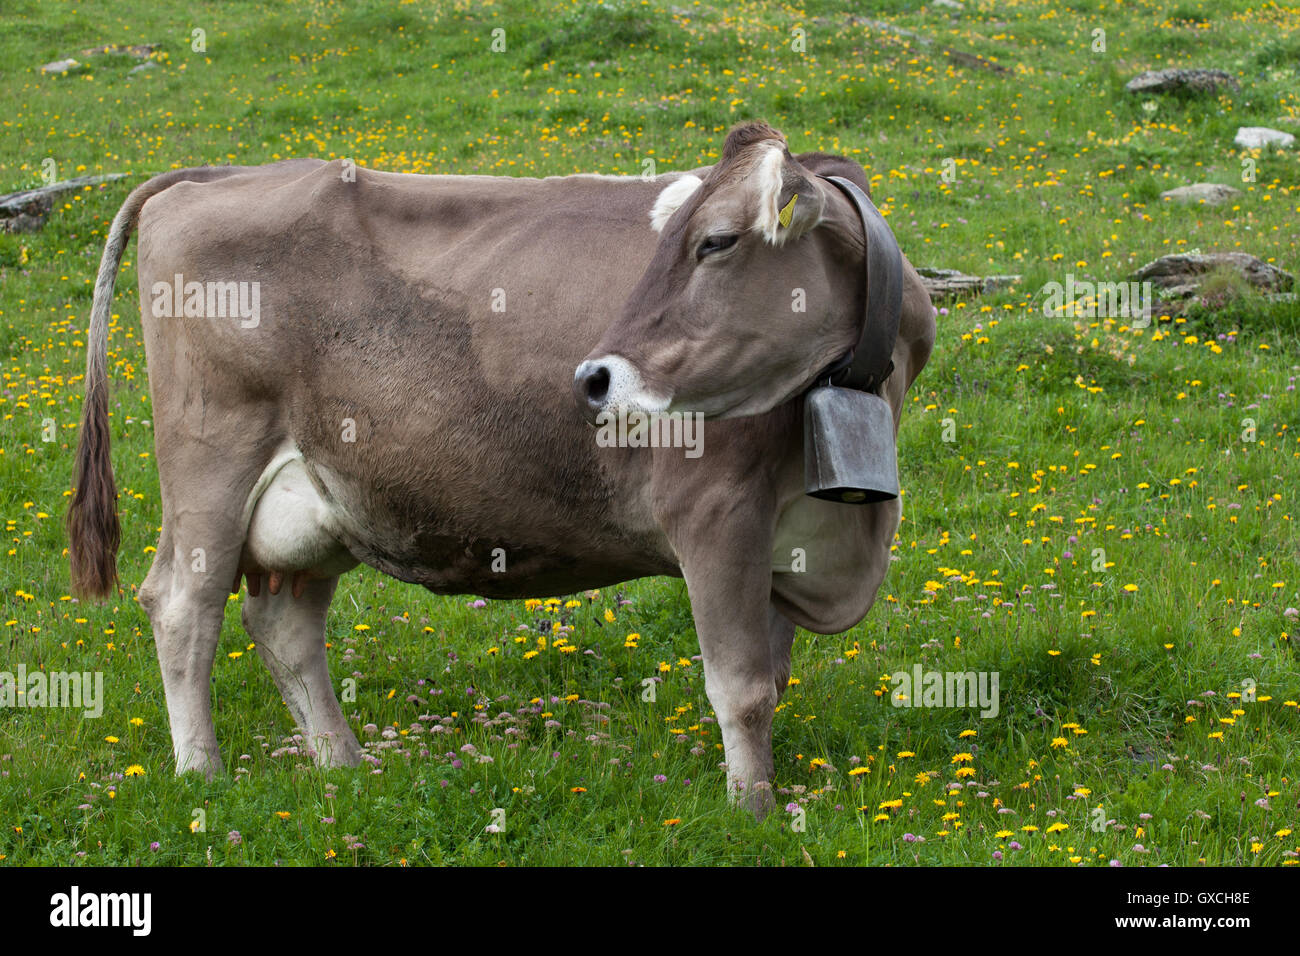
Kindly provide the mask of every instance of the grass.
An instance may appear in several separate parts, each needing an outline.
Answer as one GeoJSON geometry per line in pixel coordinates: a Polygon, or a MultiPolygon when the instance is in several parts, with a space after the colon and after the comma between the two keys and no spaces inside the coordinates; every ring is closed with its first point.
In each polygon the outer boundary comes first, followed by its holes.
{"type": "Polygon", "coordinates": [[[15,0],[0,17],[0,188],[31,188],[50,157],[63,177],[126,170],[134,179],[64,197],[39,235],[0,235],[0,620],[4,669],[102,671],[104,716],[21,707],[0,711],[0,862],[7,864],[627,864],[1297,864],[1300,745],[1296,504],[1300,309],[1220,284],[1205,303],[1146,330],[1115,321],[1044,317],[1039,289],[1050,280],[1117,280],[1166,251],[1244,250],[1295,272],[1300,171],[1296,151],[1238,151],[1234,129],[1300,117],[1295,68],[1300,16],[1281,5],[977,3],[951,16],[896,2],[874,14],[1000,62],[1011,76],[966,69],[851,22],[853,4],[473,3],[175,3],[95,6],[15,0]],[[839,637],[798,636],[792,682],[774,722],[780,811],[761,824],[729,808],[687,600],[681,582],[654,578],[550,604],[434,597],[363,568],[341,584],[327,632],[332,672],[370,755],[361,770],[318,772],[295,749],[290,718],[230,606],[213,681],[216,725],[229,772],[213,781],[173,777],[166,711],[147,619],[132,597],[148,566],[161,517],[132,258],[119,281],[110,349],[114,452],[123,516],[122,599],[96,607],[69,598],[61,521],[69,488],[91,288],[108,223],[133,183],[168,167],[320,155],[398,171],[530,175],[679,169],[715,161],[729,125],[766,118],[799,150],[842,152],[864,163],[904,251],[914,263],[1025,277],[1004,293],[945,304],[935,354],[908,400],[899,446],[906,509],[884,595],[863,623],[839,637]],[[891,674],[924,670],[998,672],[1000,711],[891,707],[891,674]],[[1207,99],[1131,98],[1122,84],[1140,70],[1175,65],[1227,68],[1243,90],[1207,99]],[[1160,191],[1198,180],[1232,183],[1245,195],[1218,210],[1163,203],[1160,191]],[[104,43],[162,43],[145,74],[130,56],[77,52],[104,43]],[[72,55],[85,65],[60,77],[40,74],[40,64],[72,55]],[[1106,29],[1106,53],[1091,52],[1097,27],[1106,29]]]}

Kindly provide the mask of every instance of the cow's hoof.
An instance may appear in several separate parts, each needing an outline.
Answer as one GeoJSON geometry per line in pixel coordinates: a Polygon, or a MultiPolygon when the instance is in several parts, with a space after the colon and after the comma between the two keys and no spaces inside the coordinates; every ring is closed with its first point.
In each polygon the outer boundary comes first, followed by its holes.
{"type": "Polygon", "coordinates": [[[184,758],[177,758],[176,771],[177,776],[192,772],[200,773],[209,782],[222,773],[223,767],[219,753],[200,751],[190,754],[184,758]]]}
{"type": "Polygon", "coordinates": [[[325,769],[358,766],[361,761],[362,750],[354,735],[349,730],[345,736],[332,734],[320,734],[313,737],[314,749],[314,756],[317,766],[325,769]]]}
{"type": "Polygon", "coordinates": [[[759,781],[751,786],[746,803],[747,807],[754,815],[756,820],[760,822],[775,808],[775,800],[771,784],[766,781],[759,781]]]}
{"type": "Polygon", "coordinates": [[[775,808],[775,800],[771,783],[766,781],[759,781],[747,786],[743,781],[733,781],[729,788],[729,797],[732,804],[753,814],[756,820],[760,822],[775,808]]]}

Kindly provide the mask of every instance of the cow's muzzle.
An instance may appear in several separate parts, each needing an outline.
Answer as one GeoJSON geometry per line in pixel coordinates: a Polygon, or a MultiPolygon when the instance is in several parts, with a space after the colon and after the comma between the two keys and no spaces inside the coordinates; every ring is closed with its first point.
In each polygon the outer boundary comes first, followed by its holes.
{"type": "Polygon", "coordinates": [[[575,401],[589,423],[596,425],[603,413],[631,412],[650,413],[665,411],[670,399],[649,394],[637,368],[621,356],[606,354],[582,362],[576,370],[573,385],[575,401]]]}

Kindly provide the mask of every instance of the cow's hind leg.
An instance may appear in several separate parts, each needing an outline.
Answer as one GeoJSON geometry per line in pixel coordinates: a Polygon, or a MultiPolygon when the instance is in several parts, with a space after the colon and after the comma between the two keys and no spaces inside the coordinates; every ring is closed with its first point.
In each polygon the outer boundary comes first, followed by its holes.
{"type": "Polygon", "coordinates": [[[322,766],[354,766],[360,762],[361,748],[342,712],[328,674],[325,640],[326,615],[339,578],[309,580],[295,597],[296,588],[282,586],[275,595],[264,589],[257,597],[245,596],[243,608],[243,623],[275,681],[295,721],[310,744],[317,763],[322,766]]]}
{"type": "Polygon", "coordinates": [[[210,679],[227,599],[228,584],[237,564],[238,547],[220,548],[222,536],[188,521],[184,536],[175,532],[166,518],[153,564],[137,598],[150,616],[163,680],[177,773],[196,770],[210,778],[221,770],[221,761],[212,720],[210,679]]]}
{"type": "Polygon", "coordinates": [[[340,575],[358,563],[329,531],[330,513],[300,458],[292,454],[273,460],[264,474],[261,493],[252,515],[240,568],[251,584],[243,605],[243,622],[320,766],[357,765],[362,754],[355,736],[345,720],[329,678],[324,636],[328,609],[340,575]]]}

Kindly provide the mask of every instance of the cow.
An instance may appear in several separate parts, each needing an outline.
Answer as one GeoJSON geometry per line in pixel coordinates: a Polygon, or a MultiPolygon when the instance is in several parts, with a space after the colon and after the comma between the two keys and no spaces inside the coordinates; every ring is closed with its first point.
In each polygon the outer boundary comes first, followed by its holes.
{"type": "MultiPolygon", "coordinates": [[[[138,277],[163,520],[152,565],[136,596],[152,622],[178,772],[220,773],[222,764],[211,713],[210,678],[227,596],[246,584],[242,621],[320,766],[357,765],[362,751],[331,686],[323,634],[338,578],[361,563],[437,593],[507,598],[564,595],[657,574],[684,578],[702,653],[706,690],[723,738],[728,795],[761,817],[771,808],[773,711],[789,680],[795,627],[835,635],[862,621],[882,584],[901,512],[900,500],[850,506],[805,495],[802,394],[860,342],[867,287],[864,221],[830,175],[869,188],[861,165],[821,151],[792,155],[781,132],[759,121],[731,129],[715,165],[650,178],[591,175],[539,178],[395,174],[305,158],[254,167],[205,167],[165,172],[133,190],[111,224],[97,278],[88,334],[86,388],[68,520],[72,588],[88,600],[116,593],[120,533],[110,452],[107,331],[116,276],[131,232],[139,226],[138,277]],[[707,441],[699,452],[594,441],[594,413],[609,409],[701,413],[707,441]]],[[[935,312],[917,273],[904,258],[901,312],[889,376],[879,387],[897,429],[905,393],[927,361],[935,339],[935,312]]]]}

